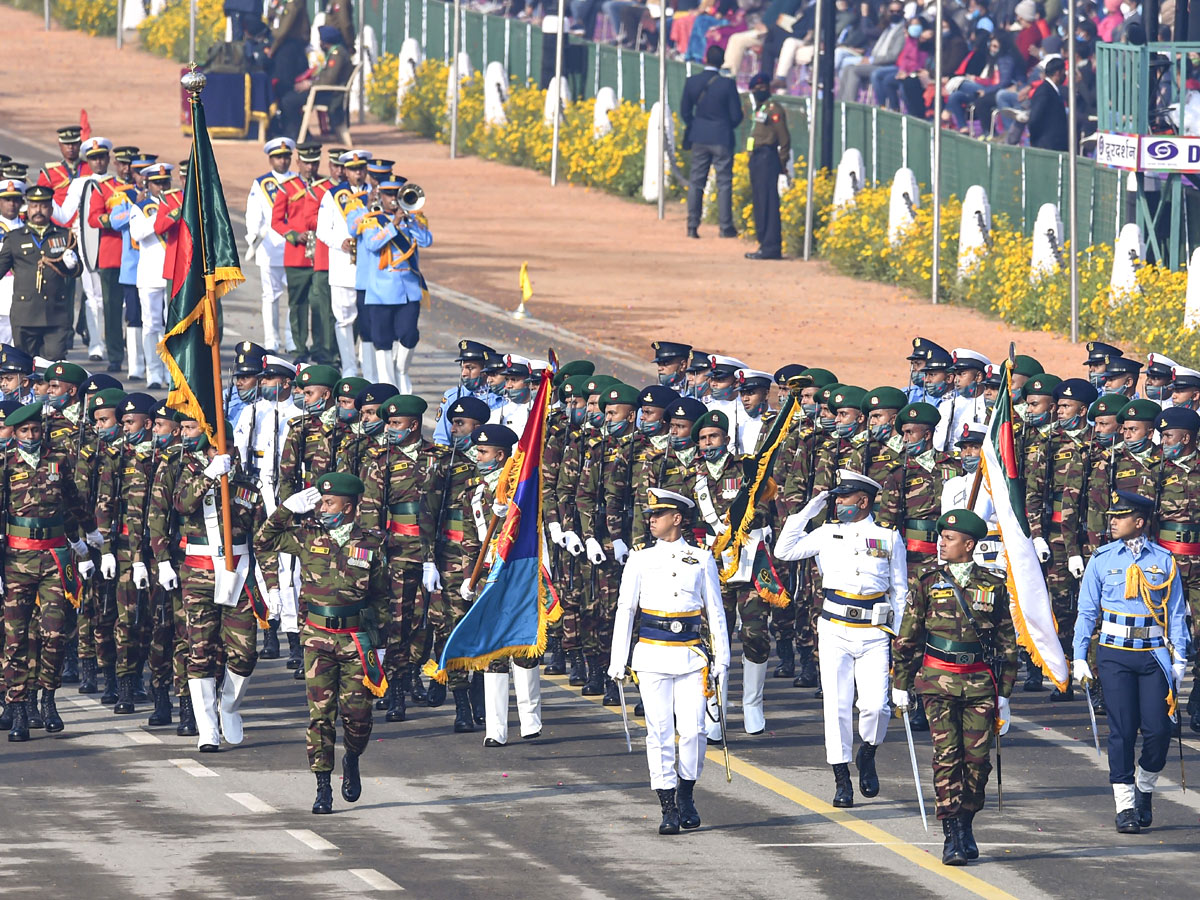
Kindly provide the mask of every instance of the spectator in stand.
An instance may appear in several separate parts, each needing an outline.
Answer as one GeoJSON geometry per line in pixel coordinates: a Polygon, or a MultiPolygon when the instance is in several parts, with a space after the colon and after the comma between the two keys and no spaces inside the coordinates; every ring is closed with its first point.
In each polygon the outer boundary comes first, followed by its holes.
{"type": "Polygon", "coordinates": [[[596,20],[601,10],[602,0],[570,0],[568,7],[572,24],[571,33],[582,36],[590,40],[595,32],[596,20]]]}
{"type": "Polygon", "coordinates": [[[845,68],[861,63],[868,48],[872,46],[880,32],[871,2],[862,2],[858,8],[858,16],[849,26],[838,34],[834,55],[835,76],[839,81],[845,68]]]}
{"type": "MultiPolygon", "coordinates": [[[[882,66],[872,73],[871,80],[877,104],[896,111],[900,110],[900,83],[918,77],[923,70],[927,78],[926,63],[929,58],[932,45],[932,27],[923,19],[917,15],[908,21],[905,42],[894,66],[882,66]]],[[[910,114],[918,114],[910,110],[910,114]]]]}
{"type": "Polygon", "coordinates": [[[728,23],[726,16],[730,8],[736,6],[735,0],[712,0],[706,5],[702,5],[702,12],[695,18],[690,35],[686,56],[687,61],[699,62],[705,60],[707,50],[710,45],[708,38],[708,32],[712,29],[728,23]]]}
{"type": "Polygon", "coordinates": [[[1122,5],[1122,0],[1104,0],[1104,9],[1106,14],[1097,25],[1097,34],[1100,41],[1105,42],[1113,42],[1118,28],[1123,24],[1124,17],[1121,11],[1122,5]]]}
{"type": "Polygon", "coordinates": [[[1019,31],[1015,24],[1013,29],[1016,33],[1014,44],[1024,61],[1026,70],[1036,62],[1040,54],[1035,48],[1039,48],[1043,39],[1042,29],[1038,25],[1038,12],[1035,0],[1022,0],[1017,4],[1016,11],[1017,22],[1020,26],[1019,31]]]}
{"type": "Polygon", "coordinates": [[[814,57],[814,36],[816,3],[811,0],[807,0],[799,9],[799,16],[780,16],[768,31],[762,51],[761,67],[764,73],[774,72],[777,78],[786,79],[794,66],[810,65],[814,57]]]}
{"type": "Polygon", "coordinates": [[[1009,88],[1019,79],[1024,80],[1024,69],[1007,32],[1001,32],[992,36],[989,42],[987,61],[978,75],[973,78],[964,78],[956,84],[952,82],[947,86],[951,91],[947,101],[947,108],[953,118],[955,125],[961,133],[969,133],[967,105],[975,106],[975,119],[983,123],[985,130],[990,126],[990,119],[982,114],[983,104],[990,99],[987,110],[990,117],[990,110],[995,108],[994,96],[999,90],[1009,88]]]}
{"type": "Polygon", "coordinates": [[[1117,30],[1114,40],[1132,43],[1138,43],[1130,39],[1131,30],[1135,25],[1143,29],[1143,34],[1147,34],[1141,13],[1136,4],[1123,0],[1120,6],[1120,10],[1123,20],[1117,30]]]}
{"type": "Polygon", "coordinates": [[[864,62],[846,68],[837,89],[836,100],[856,102],[858,95],[864,81],[869,82],[876,70],[882,67],[894,66],[904,45],[907,35],[903,4],[894,0],[887,5],[887,19],[880,34],[864,62]]]}
{"type": "Polygon", "coordinates": [[[1060,57],[1049,60],[1045,65],[1043,80],[1034,92],[1031,103],[1028,125],[1031,146],[1042,149],[1064,151],[1068,150],[1068,120],[1063,92],[1067,76],[1064,61],[1060,57]]]}
{"type": "Polygon", "coordinates": [[[732,175],[734,132],[744,116],[736,84],[733,79],[722,76],[720,70],[724,60],[724,50],[717,45],[706,50],[704,71],[691,76],[686,81],[680,105],[680,116],[685,125],[684,148],[693,150],[688,192],[687,235],[697,239],[703,203],[703,195],[710,167],[716,170],[720,235],[724,237],[738,237],[732,214],[732,175]]]}
{"type": "Polygon", "coordinates": [[[692,0],[681,0],[676,6],[675,14],[671,18],[671,25],[669,35],[669,41],[674,47],[675,53],[682,59],[686,54],[693,25],[702,8],[709,4],[692,0]]]}

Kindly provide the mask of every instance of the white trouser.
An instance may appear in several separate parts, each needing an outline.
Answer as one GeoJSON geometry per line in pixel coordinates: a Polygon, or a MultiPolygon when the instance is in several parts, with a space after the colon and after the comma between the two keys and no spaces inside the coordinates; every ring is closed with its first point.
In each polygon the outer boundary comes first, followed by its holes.
{"type": "Polygon", "coordinates": [[[6,314],[0,314],[0,343],[13,344],[10,315],[6,314]]]}
{"type": "Polygon", "coordinates": [[[360,371],[356,356],[354,335],[353,331],[357,316],[356,293],[355,288],[330,285],[331,302],[335,328],[335,335],[341,362],[342,377],[356,377],[360,371]]]}
{"type": "Polygon", "coordinates": [[[638,671],[638,687],[644,709],[647,729],[646,750],[652,790],[676,788],[678,778],[697,781],[701,773],[706,747],[705,722],[705,704],[703,670],[681,675],[671,675],[638,671]],[[677,750],[675,740],[676,731],[679,736],[677,750]],[[678,758],[678,776],[675,770],[678,758]]]}
{"type": "MultiPolygon", "coordinates": [[[[516,692],[521,736],[531,736],[541,731],[540,680],[540,668],[523,669],[510,663],[516,692]]],[[[508,696],[510,673],[484,672],[485,707],[486,715],[485,738],[490,738],[502,744],[508,743],[508,696]]]]}
{"type": "Polygon", "coordinates": [[[240,744],[243,739],[243,724],[240,707],[247,689],[248,677],[239,675],[226,667],[224,679],[221,689],[219,707],[221,728],[225,741],[231,744],[240,744]]]}
{"type": "Polygon", "coordinates": [[[145,370],[144,349],[142,339],[142,328],[127,326],[125,330],[126,340],[127,374],[130,379],[143,377],[145,370]]]}
{"type": "Polygon", "coordinates": [[[298,617],[299,613],[297,579],[297,565],[296,558],[291,554],[281,553],[279,558],[280,607],[280,630],[286,634],[299,632],[299,624],[298,617]]]}
{"type": "Polygon", "coordinates": [[[220,733],[218,723],[218,706],[215,677],[189,678],[187,683],[193,706],[193,710],[197,725],[197,748],[206,745],[220,746],[220,733]]]}
{"type": "Polygon", "coordinates": [[[101,283],[98,272],[93,272],[84,268],[80,277],[85,299],[85,312],[90,341],[88,349],[89,358],[100,359],[105,357],[103,317],[103,300],[101,283]]]}
{"type": "Polygon", "coordinates": [[[859,718],[859,733],[863,741],[876,745],[882,743],[887,731],[890,708],[887,695],[889,671],[889,635],[876,628],[852,628],[820,619],[817,624],[820,671],[823,700],[826,753],[828,764],[850,763],[853,755],[853,709],[857,687],[859,718]]]}
{"type": "Polygon", "coordinates": [[[396,379],[394,383],[402,394],[412,394],[412,382],[408,373],[415,348],[407,348],[397,342],[393,348],[396,379]]]}
{"type": "Polygon", "coordinates": [[[763,699],[766,674],[768,664],[751,662],[743,656],[743,710],[744,728],[747,734],[759,734],[765,730],[765,719],[763,699]]]}
{"type": "Polygon", "coordinates": [[[146,363],[146,382],[165,385],[167,378],[166,368],[157,351],[158,342],[164,337],[164,312],[165,288],[139,288],[139,292],[142,320],[142,340],[146,363]]]}
{"type": "Polygon", "coordinates": [[[813,44],[790,36],[784,40],[776,64],[775,77],[781,79],[787,79],[793,66],[800,66],[810,64],[813,58],[813,44]]]}
{"type": "Polygon", "coordinates": [[[286,285],[285,267],[280,266],[259,265],[262,293],[263,345],[270,352],[278,352],[291,343],[289,323],[285,317],[284,326],[288,333],[284,347],[280,347],[279,328],[280,300],[286,285]]]}
{"type": "Polygon", "coordinates": [[[726,723],[729,699],[728,678],[726,677],[720,685],[721,701],[721,707],[718,711],[717,699],[715,695],[706,699],[706,713],[703,723],[707,739],[720,742],[722,738],[722,727],[726,723]]]}

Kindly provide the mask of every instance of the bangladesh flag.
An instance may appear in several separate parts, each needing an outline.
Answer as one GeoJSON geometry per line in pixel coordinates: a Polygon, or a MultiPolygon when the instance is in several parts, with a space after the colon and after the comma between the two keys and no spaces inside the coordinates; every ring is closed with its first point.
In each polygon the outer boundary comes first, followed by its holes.
{"type": "Polygon", "coordinates": [[[224,430],[220,394],[219,343],[220,298],[245,280],[240,268],[236,242],[206,126],[204,110],[197,94],[191,96],[193,135],[187,179],[184,189],[166,319],[166,335],[158,347],[173,382],[166,405],[199,421],[214,444],[217,429],[224,430]]]}

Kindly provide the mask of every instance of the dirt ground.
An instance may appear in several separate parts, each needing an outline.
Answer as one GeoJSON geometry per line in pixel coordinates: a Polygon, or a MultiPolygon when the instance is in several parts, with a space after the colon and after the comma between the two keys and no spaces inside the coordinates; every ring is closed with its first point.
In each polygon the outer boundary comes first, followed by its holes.
{"type": "MultiPolygon", "coordinates": [[[[508,309],[517,305],[519,265],[527,260],[536,294],[528,307],[531,315],[633,353],[650,355],[648,343],[657,338],[687,341],[704,350],[735,355],[754,367],[771,371],[788,361],[829,367],[844,381],[869,386],[904,382],[909,341],[919,334],[949,347],[968,346],[999,360],[1011,342],[1061,376],[1082,374],[1083,349],[1046,333],[1018,331],[966,308],[930,305],[899,290],[837,275],[824,262],[753,262],[743,259],[749,242],[717,239],[715,226],[702,227],[700,241],[686,239],[684,206],[671,204],[662,223],[653,207],[562,184],[552,189],[545,175],[468,157],[450,161],[447,148],[377,124],[353,128],[355,144],[397,161],[396,172],[425,187],[435,247],[422,254],[423,270],[432,281],[508,309]]],[[[91,38],[73,31],[43,32],[41,18],[0,5],[0,25],[8,52],[0,55],[0,127],[52,147],[55,128],[78,121],[80,109],[88,112],[93,134],[136,145],[170,162],[186,158],[189,143],[180,130],[180,65],[127,46],[118,52],[113,38],[91,38]]],[[[218,142],[215,149],[230,207],[241,210],[252,179],[267,169],[259,145],[248,142],[218,142]]]]}

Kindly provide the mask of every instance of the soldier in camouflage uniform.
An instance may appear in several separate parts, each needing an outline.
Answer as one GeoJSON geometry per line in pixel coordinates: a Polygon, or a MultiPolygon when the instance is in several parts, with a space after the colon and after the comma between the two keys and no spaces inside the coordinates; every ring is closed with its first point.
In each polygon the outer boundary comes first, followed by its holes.
{"type": "MultiPolygon", "coordinates": [[[[363,378],[353,376],[340,379],[335,385],[333,391],[335,410],[334,428],[330,437],[330,453],[335,466],[343,447],[357,436],[360,415],[356,400],[358,393],[370,386],[370,382],[363,378]]],[[[394,390],[389,396],[395,396],[394,390]]]]}
{"type": "Polygon", "coordinates": [[[914,692],[922,697],[928,715],[933,746],[933,772],[937,817],[942,821],[945,840],[942,864],[959,866],[980,855],[971,829],[975,814],[984,807],[984,792],[991,769],[990,752],[995,723],[1000,719],[1002,735],[1009,717],[1008,703],[1017,675],[1017,648],[1004,577],[972,563],[975,544],[987,537],[987,524],[972,511],[957,508],[942,515],[937,522],[942,563],[928,563],[910,574],[908,601],[893,648],[893,706],[909,707],[914,692]]]}
{"type": "Polygon", "coordinates": [[[372,727],[372,692],[382,693],[385,684],[376,661],[378,626],[388,615],[387,567],[383,531],[364,524],[355,513],[365,485],[354,474],[332,473],[316,478],[316,486],[291,496],[259,529],[254,544],[260,552],[291,553],[299,560],[306,613],[303,629],[305,682],[310,718],[306,739],[310,769],[315,773],[318,787],[313,814],[332,813],[332,775],[337,717],[342,720],[343,768],[342,798],[355,803],[361,795],[359,758],[367,747],[372,727]]]}
{"type": "MultiPolygon", "coordinates": [[[[1104,394],[1088,408],[1088,419],[1093,422],[1090,442],[1068,463],[1063,494],[1062,527],[1064,532],[1077,534],[1077,547],[1086,561],[1100,546],[1107,543],[1107,505],[1114,488],[1118,456],[1122,449],[1120,416],[1130,401],[1121,394],[1104,394]]],[[[1150,403],[1155,410],[1151,415],[1151,424],[1158,408],[1156,404],[1150,403]]],[[[1144,493],[1150,495],[1151,488],[1144,493]]]]}
{"type": "MultiPolygon", "coordinates": [[[[651,385],[641,391],[638,402],[638,427],[641,438],[635,450],[631,489],[633,509],[630,546],[634,549],[653,545],[654,540],[650,533],[645,509],[649,504],[648,488],[662,486],[659,482],[665,479],[665,469],[669,467],[672,440],[671,425],[668,411],[676,408],[681,401],[674,389],[660,385],[651,385]]],[[[692,422],[684,419],[690,432],[692,422]]]]}
{"type": "Polygon", "coordinates": [[[896,422],[899,412],[908,402],[904,392],[892,387],[881,387],[864,394],[861,409],[866,418],[863,442],[851,455],[847,467],[866,475],[882,485],[873,514],[877,523],[884,527],[900,529],[901,497],[905,453],[903,436],[897,431],[896,422]]]}
{"type": "Polygon", "coordinates": [[[354,404],[357,414],[357,420],[351,428],[351,433],[339,444],[335,458],[335,470],[355,475],[365,482],[367,470],[373,460],[386,450],[385,422],[378,414],[380,405],[397,395],[397,388],[389,383],[369,383],[354,395],[354,404]]]}

